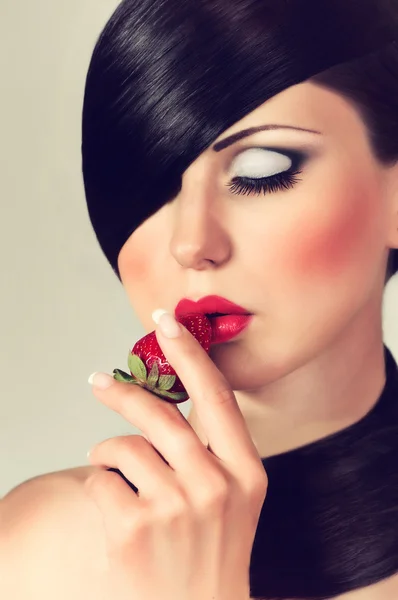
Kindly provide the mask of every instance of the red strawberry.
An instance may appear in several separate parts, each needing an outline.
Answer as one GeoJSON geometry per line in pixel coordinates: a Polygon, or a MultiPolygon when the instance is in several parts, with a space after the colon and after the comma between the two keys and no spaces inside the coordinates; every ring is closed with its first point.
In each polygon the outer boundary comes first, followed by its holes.
{"type": "MultiPolygon", "coordinates": [[[[169,402],[176,404],[186,401],[189,397],[181,381],[163,353],[157,341],[155,330],[139,340],[129,352],[128,361],[131,376],[117,368],[112,371],[116,380],[140,385],[169,402]]],[[[198,313],[192,313],[177,319],[199,342],[202,347],[208,352],[211,344],[212,328],[210,321],[206,315],[198,313]]]]}

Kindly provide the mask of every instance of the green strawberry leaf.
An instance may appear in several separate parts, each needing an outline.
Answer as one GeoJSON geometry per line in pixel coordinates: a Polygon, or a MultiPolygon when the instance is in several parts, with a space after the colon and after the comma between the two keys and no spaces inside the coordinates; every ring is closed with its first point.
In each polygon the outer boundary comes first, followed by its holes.
{"type": "Polygon", "coordinates": [[[189,396],[186,392],[172,393],[164,392],[162,393],[166,393],[168,398],[176,400],[186,400],[190,397],[189,396]]]}
{"type": "Polygon", "coordinates": [[[147,381],[147,370],[143,361],[136,355],[129,353],[128,360],[128,366],[132,374],[139,380],[145,382],[147,381]]]}
{"type": "Polygon", "coordinates": [[[176,376],[170,375],[162,375],[159,377],[158,388],[160,390],[168,390],[172,388],[175,382],[176,378],[176,376]]]}
{"type": "Polygon", "coordinates": [[[114,376],[113,374],[114,379],[120,381],[125,382],[129,382],[134,381],[133,377],[125,372],[119,369],[115,369],[113,370],[114,376]]]}
{"type": "Polygon", "coordinates": [[[155,387],[159,377],[159,370],[157,361],[155,360],[152,366],[150,373],[148,377],[147,384],[150,388],[155,387]]]}
{"type": "Polygon", "coordinates": [[[188,394],[184,392],[174,393],[170,393],[166,391],[155,388],[154,390],[151,390],[151,392],[159,396],[164,398],[168,398],[176,400],[187,400],[189,396],[188,395],[188,394]]]}

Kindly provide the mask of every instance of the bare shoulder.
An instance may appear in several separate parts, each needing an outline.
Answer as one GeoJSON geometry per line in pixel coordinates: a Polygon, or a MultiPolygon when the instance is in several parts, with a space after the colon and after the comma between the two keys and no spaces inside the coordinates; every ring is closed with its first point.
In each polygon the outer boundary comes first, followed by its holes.
{"type": "Polygon", "coordinates": [[[84,466],[38,476],[22,483],[8,493],[0,502],[0,563],[4,570],[0,579],[0,597],[21,600],[73,599],[78,600],[108,600],[106,593],[106,558],[101,516],[96,506],[85,493],[83,485],[86,480],[98,468],[90,466],[84,466]]]}
{"type": "Polygon", "coordinates": [[[83,483],[89,477],[91,473],[95,472],[96,467],[90,466],[80,466],[59,471],[42,474],[22,482],[9,491],[0,501],[7,500],[8,503],[12,497],[14,502],[23,493],[28,489],[32,491],[33,489],[37,492],[44,488],[44,486],[57,486],[60,482],[64,483],[71,482],[79,482],[83,483]]]}
{"type": "Polygon", "coordinates": [[[82,510],[89,499],[85,496],[83,486],[85,481],[91,473],[95,472],[96,468],[91,466],[83,466],[45,474],[34,477],[21,483],[11,490],[0,502],[0,521],[2,538],[6,534],[13,535],[23,530],[24,534],[36,532],[44,525],[39,521],[39,517],[46,515],[50,518],[55,514],[59,515],[58,511],[62,509],[67,515],[69,510],[78,504],[82,510]]]}

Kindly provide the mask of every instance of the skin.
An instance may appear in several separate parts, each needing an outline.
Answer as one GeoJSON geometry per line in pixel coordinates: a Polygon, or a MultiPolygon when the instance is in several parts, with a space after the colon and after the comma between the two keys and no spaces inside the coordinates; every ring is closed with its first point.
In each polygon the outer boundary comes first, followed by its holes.
{"type": "MultiPolygon", "coordinates": [[[[255,315],[249,327],[231,342],[212,346],[210,357],[230,383],[259,454],[264,458],[307,444],[360,420],[376,402],[385,384],[382,325],[384,281],[389,248],[398,248],[398,166],[382,167],[372,153],[365,126],[355,107],[336,93],[307,81],[282,91],[224,132],[215,142],[244,129],[272,123],[318,130],[322,135],[284,129],[258,132],[217,153],[210,147],[185,171],[180,195],[147,220],[130,236],[119,254],[118,266],[131,306],[148,333],[155,328],[150,314],[159,307],[173,312],[181,297],[197,300],[209,294],[218,294],[244,307],[255,315]],[[310,155],[294,188],[257,195],[235,195],[226,186],[236,174],[232,160],[252,147],[304,150],[310,155]]],[[[187,419],[204,443],[208,442],[193,408],[187,419]]],[[[264,177],[271,173],[264,167],[264,177]]]]}

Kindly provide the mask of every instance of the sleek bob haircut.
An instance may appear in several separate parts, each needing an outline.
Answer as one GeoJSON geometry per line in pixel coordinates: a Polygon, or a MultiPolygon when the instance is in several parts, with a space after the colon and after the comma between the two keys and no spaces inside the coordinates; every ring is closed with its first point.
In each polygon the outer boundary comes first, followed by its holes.
{"type": "MultiPolygon", "coordinates": [[[[118,7],[100,35],[94,50],[87,77],[83,111],[82,145],[83,175],[89,215],[101,248],[120,281],[117,259],[121,248],[137,227],[179,193],[184,171],[224,131],[267,100],[287,88],[308,79],[337,91],[355,102],[368,128],[375,155],[386,165],[398,161],[398,50],[395,41],[398,36],[398,0],[124,0],[118,7]]],[[[398,270],[398,251],[391,250],[386,280],[398,270]]]]}

